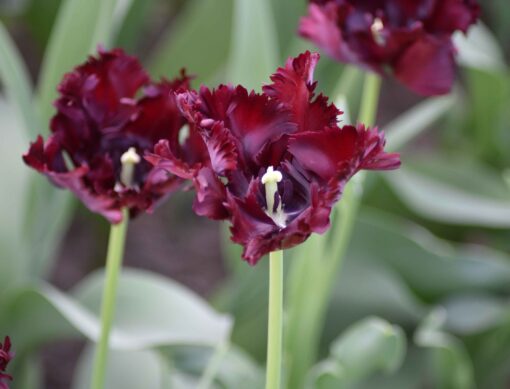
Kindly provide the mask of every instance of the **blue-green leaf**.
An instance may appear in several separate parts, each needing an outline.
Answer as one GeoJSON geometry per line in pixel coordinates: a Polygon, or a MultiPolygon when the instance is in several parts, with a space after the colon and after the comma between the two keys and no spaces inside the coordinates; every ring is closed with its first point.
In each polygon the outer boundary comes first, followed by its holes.
{"type": "Polygon", "coordinates": [[[416,344],[422,347],[431,349],[432,353],[437,381],[435,387],[442,389],[447,389],[451,388],[460,389],[471,389],[475,387],[474,383],[473,368],[472,363],[464,346],[460,340],[442,330],[446,320],[446,313],[441,307],[432,312],[424,321],[417,331],[414,338],[416,344]]]}
{"type": "MultiPolygon", "coordinates": [[[[33,103],[33,94],[32,87],[26,66],[8,32],[0,21],[0,82],[4,85],[7,97],[13,105],[17,107],[22,124],[21,129],[27,139],[39,132],[40,122],[33,103]]],[[[7,130],[12,132],[12,129],[7,130]]]]}
{"type": "Polygon", "coordinates": [[[316,366],[312,371],[308,379],[308,388],[319,389],[332,389],[342,388],[369,376],[378,371],[389,373],[394,372],[402,363],[406,350],[406,339],[402,329],[376,317],[366,319],[351,326],[332,344],[330,351],[330,357],[316,366]]]}
{"type": "Polygon", "coordinates": [[[175,77],[180,69],[184,67],[192,74],[197,75],[197,82],[203,82],[212,78],[225,66],[229,54],[234,0],[197,0],[186,2],[185,8],[174,24],[165,34],[158,45],[149,63],[149,68],[152,74],[156,77],[164,76],[169,77],[175,77]]]}
{"type": "Polygon", "coordinates": [[[232,33],[232,45],[229,70],[229,81],[235,84],[241,83],[248,88],[259,90],[262,84],[269,81],[269,76],[277,69],[279,58],[274,18],[269,0],[235,0],[234,11],[234,23],[232,33]]]}

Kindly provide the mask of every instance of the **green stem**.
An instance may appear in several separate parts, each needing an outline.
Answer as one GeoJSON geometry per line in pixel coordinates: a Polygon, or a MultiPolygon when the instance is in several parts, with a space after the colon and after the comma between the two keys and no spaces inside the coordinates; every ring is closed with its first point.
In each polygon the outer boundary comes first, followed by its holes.
{"type": "Polygon", "coordinates": [[[214,353],[211,357],[197,386],[197,389],[207,389],[211,388],[221,366],[221,364],[225,356],[228,351],[230,345],[228,341],[219,344],[216,349],[214,353]]]}
{"type": "Polygon", "coordinates": [[[106,263],[106,275],[102,298],[101,315],[101,329],[100,338],[96,348],[94,360],[91,389],[103,389],[105,380],[108,351],[109,337],[113,321],[115,308],[117,284],[122,262],[129,216],[127,209],[123,209],[123,218],[121,223],[111,226],[108,247],[106,263]]]}
{"type": "MultiPolygon", "coordinates": [[[[286,331],[286,339],[289,373],[287,383],[287,389],[300,389],[304,387],[307,373],[316,360],[321,333],[331,292],[349,245],[361,199],[361,194],[364,177],[364,173],[359,173],[346,187],[340,203],[335,207],[333,225],[326,236],[313,236],[300,248],[306,250],[307,257],[296,258],[291,269],[289,288],[289,296],[290,300],[288,327],[286,331]]],[[[359,117],[359,121],[368,126],[373,125],[376,117],[381,81],[378,75],[366,73],[359,117]]]]}
{"type": "Polygon", "coordinates": [[[362,100],[361,105],[359,116],[359,121],[367,126],[373,126],[375,122],[380,93],[381,82],[381,78],[377,74],[373,73],[367,73],[365,77],[362,100]]]}
{"type": "Polygon", "coordinates": [[[269,302],[268,329],[267,362],[266,379],[266,389],[279,389],[281,382],[282,350],[282,327],[283,305],[283,251],[270,252],[270,259],[269,302]]]}

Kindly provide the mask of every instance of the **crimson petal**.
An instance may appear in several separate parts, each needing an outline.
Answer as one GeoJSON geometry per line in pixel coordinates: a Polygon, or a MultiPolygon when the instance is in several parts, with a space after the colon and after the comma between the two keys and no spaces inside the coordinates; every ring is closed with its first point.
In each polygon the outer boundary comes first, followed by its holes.
{"type": "Polygon", "coordinates": [[[398,80],[417,93],[425,96],[447,94],[451,89],[455,74],[454,49],[452,44],[449,38],[438,38],[426,36],[417,41],[407,49],[395,63],[395,75],[398,80]]]}
{"type": "Polygon", "coordinates": [[[265,93],[278,101],[285,107],[291,111],[293,120],[298,126],[298,131],[312,131],[319,130],[327,126],[335,125],[337,118],[341,113],[333,104],[328,104],[328,99],[321,95],[312,101],[316,84],[313,80],[313,72],[320,57],[318,53],[311,53],[308,51],[295,58],[288,58],[285,68],[279,68],[276,73],[271,76],[272,84],[263,87],[264,94],[265,93]]]}
{"type": "Polygon", "coordinates": [[[218,178],[214,171],[211,168],[205,167],[198,171],[197,175],[193,180],[197,194],[193,205],[193,209],[199,216],[206,216],[214,220],[222,220],[228,217],[229,213],[225,207],[226,197],[226,190],[222,182],[218,178]]]}

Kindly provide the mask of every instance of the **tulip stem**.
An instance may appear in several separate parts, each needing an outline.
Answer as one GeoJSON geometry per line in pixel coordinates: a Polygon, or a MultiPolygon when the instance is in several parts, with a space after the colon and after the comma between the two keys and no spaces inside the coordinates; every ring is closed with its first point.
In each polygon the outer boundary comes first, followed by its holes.
{"type": "Polygon", "coordinates": [[[95,353],[91,389],[103,389],[105,381],[106,369],[108,354],[109,337],[113,321],[115,309],[116,295],[119,274],[121,268],[129,216],[128,209],[123,209],[123,217],[122,222],[116,225],[111,225],[106,262],[106,275],[102,298],[101,311],[101,331],[99,341],[97,344],[95,353]]]}
{"type": "Polygon", "coordinates": [[[269,259],[270,264],[269,285],[269,299],[268,332],[267,356],[266,379],[266,389],[279,389],[281,384],[282,350],[282,327],[283,305],[283,250],[271,252],[269,259]]]}
{"type": "MultiPolygon", "coordinates": [[[[302,249],[303,258],[297,258],[290,271],[288,320],[286,330],[286,354],[289,358],[286,362],[288,375],[287,380],[287,389],[304,389],[307,373],[316,361],[321,334],[334,283],[338,278],[338,274],[346,254],[361,201],[361,194],[365,175],[361,172],[348,183],[341,200],[335,207],[333,218],[333,225],[326,235],[320,236],[312,236],[302,249]]],[[[370,73],[365,75],[363,94],[359,116],[359,121],[367,126],[372,126],[375,120],[378,104],[381,82],[378,75],[370,73]]]]}
{"type": "Polygon", "coordinates": [[[365,77],[364,85],[363,90],[363,94],[359,116],[359,121],[367,126],[373,126],[375,122],[380,93],[381,81],[380,76],[374,73],[367,73],[365,77]]]}

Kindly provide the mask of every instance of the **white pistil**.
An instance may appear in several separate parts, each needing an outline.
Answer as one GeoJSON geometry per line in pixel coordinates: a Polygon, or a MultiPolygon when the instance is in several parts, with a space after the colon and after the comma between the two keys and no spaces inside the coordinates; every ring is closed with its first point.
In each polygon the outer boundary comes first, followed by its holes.
{"type": "Polygon", "coordinates": [[[384,25],[381,19],[377,17],[378,18],[375,18],[371,26],[371,32],[376,43],[381,46],[385,44],[386,40],[382,33],[384,29],[384,25]]]}
{"type": "Polygon", "coordinates": [[[127,151],[122,154],[121,159],[122,169],[121,167],[120,181],[124,186],[129,188],[133,187],[134,169],[136,164],[141,163],[141,158],[136,151],[135,147],[130,147],[127,151]]]}
{"type": "Polygon", "coordinates": [[[272,166],[268,166],[266,173],[262,177],[261,181],[265,188],[266,202],[267,208],[266,212],[273,220],[277,225],[283,228],[285,227],[286,217],[283,211],[282,207],[282,203],[281,198],[278,204],[276,211],[274,209],[274,205],[275,197],[278,192],[278,188],[277,184],[282,181],[283,177],[281,173],[277,170],[275,170],[272,166]]]}

